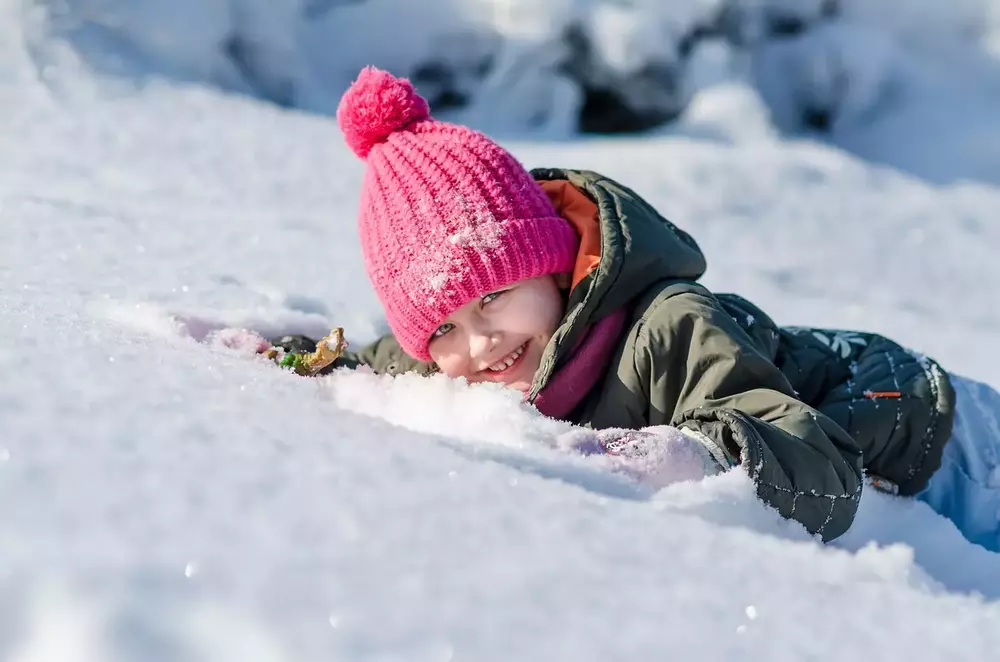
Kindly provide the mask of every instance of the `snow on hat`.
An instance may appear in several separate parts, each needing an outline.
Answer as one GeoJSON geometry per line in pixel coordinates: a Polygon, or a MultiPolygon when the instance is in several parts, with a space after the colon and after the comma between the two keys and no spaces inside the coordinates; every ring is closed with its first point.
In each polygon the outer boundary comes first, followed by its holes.
{"type": "Polygon", "coordinates": [[[569,223],[559,216],[543,189],[512,155],[482,134],[463,126],[434,120],[425,101],[408,81],[373,67],[365,67],[341,99],[336,118],[350,148],[367,163],[360,199],[359,232],[367,273],[384,308],[392,332],[406,353],[419,360],[430,361],[428,347],[432,334],[448,316],[468,302],[517,281],[545,275],[573,271],[579,238],[569,223]]]}

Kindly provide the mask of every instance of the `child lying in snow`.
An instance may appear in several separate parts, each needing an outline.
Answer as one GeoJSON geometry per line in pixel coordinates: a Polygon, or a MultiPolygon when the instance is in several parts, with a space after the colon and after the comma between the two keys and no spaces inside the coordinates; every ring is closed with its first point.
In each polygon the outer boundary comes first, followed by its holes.
{"type": "Polygon", "coordinates": [[[697,243],[626,187],[593,172],[552,169],[526,171],[512,156],[479,132],[430,118],[427,104],[406,81],[368,67],[342,98],[337,117],[348,144],[367,164],[360,206],[359,228],[366,268],[394,333],[357,353],[346,353],[332,367],[369,366],[379,373],[438,372],[473,382],[497,382],[518,390],[542,413],[580,426],[559,441],[560,447],[581,452],[614,454],[622,470],[658,486],[709,475],[740,465],[751,475],[761,499],[827,541],[847,531],[856,513],[864,471],[875,487],[922,498],[955,522],[969,538],[995,550],[1000,548],[1000,484],[990,487],[989,472],[997,463],[1000,432],[974,440],[969,425],[987,420],[978,399],[988,397],[1000,409],[1000,396],[986,387],[949,377],[936,363],[875,334],[778,327],[762,310],[736,295],[714,294],[696,282],[707,266],[697,243]],[[952,438],[957,386],[958,394],[959,434],[952,438]]]}

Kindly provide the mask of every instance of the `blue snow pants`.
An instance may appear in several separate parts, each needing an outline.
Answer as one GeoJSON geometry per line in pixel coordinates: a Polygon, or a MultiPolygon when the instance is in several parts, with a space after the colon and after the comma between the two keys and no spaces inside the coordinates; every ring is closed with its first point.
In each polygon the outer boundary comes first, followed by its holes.
{"type": "Polygon", "coordinates": [[[956,412],[953,435],[944,448],[942,466],[934,473],[925,489],[915,496],[931,506],[935,511],[952,520],[967,539],[995,552],[1000,552],[1000,394],[988,385],[951,374],[956,396],[956,412]]]}

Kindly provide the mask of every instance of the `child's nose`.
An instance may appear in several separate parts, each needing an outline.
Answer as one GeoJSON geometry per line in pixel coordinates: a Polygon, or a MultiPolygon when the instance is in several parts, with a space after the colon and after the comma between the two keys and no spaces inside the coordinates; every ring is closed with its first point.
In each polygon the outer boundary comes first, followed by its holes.
{"type": "Polygon", "coordinates": [[[480,362],[488,358],[498,342],[494,335],[489,333],[477,332],[470,335],[469,339],[470,347],[470,355],[475,362],[480,362]]]}

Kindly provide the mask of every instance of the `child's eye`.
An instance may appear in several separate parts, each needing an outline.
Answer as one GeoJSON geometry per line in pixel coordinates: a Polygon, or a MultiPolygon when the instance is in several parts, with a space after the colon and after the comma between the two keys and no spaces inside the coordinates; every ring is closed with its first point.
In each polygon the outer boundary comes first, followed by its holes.
{"type": "Polygon", "coordinates": [[[503,294],[504,294],[509,290],[500,291],[488,294],[482,297],[481,302],[484,305],[488,304],[503,294]]]}
{"type": "Polygon", "coordinates": [[[432,339],[441,337],[451,331],[455,326],[451,323],[445,323],[440,326],[432,335],[432,339]]]}

